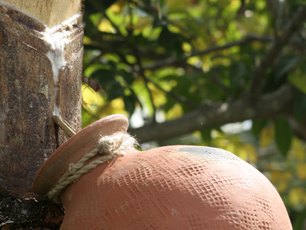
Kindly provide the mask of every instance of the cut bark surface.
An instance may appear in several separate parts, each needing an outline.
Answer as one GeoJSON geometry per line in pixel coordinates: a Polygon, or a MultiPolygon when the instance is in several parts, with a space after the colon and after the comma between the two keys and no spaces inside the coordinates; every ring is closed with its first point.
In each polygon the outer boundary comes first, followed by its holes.
{"type": "Polygon", "coordinates": [[[63,24],[54,28],[50,29],[43,23],[6,4],[0,3],[0,142],[0,229],[59,229],[64,213],[63,207],[54,203],[46,198],[35,195],[31,190],[32,182],[38,170],[45,160],[61,145],[69,138],[54,122],[52,118],[56,104],[62,117],[76,131],[81,130],[81,107],[82,97],[81,92],[82,78],[83,36],[82,13],[73,16],[73,22],[63,24]],[[50,40],[54,34],[61,35],[65,42],[61,52],[64,65],[56,71],[55,65],[47,54],[51,52],[55,52],[50,40]],[[55,83],[55,72],[58,72],[58,84],[55,83]],[[57,95],[55,91],[56,85],[59,89],[57,95]]]}
{"type": "MultiPolygon", "coordinates": [[[[32,195],[31,186],[32,181],[38,169],[45,159],[60,145],[67,140],[65,134],[55,126],[52,117],[54,106],[54,82],[52,65],[46,54],[48,50],[41,34],[45,26],[31,18],[5,6],[0,6],[0,60],[0,120],[0,182],[2,189],[18,195],[27,196],[32,195]]],[[[81,111],[82,48],[83,33],[80,14],[77,26],[72,28],[64,53],[67,64],[59,73],[60,91],[59,100],[62,117],[72,125],[76,131],[81,127],[80,111],[81,111]]]]}
{"type": "Polygon", "coordinates": [[[69,138],[54,122],[52,118],[56,104],[63,119],[68,122],[73,129],[77,131],[81,129],[81,102],[83,39],[82,13],[75,15],[70,23],[66,23],[51,29],[45,24],[16,9],[0,2],[0,144],[0,229],[58,229],[64,213],[62,206],[56,205],[45,198],[34,195],[31,189],[32,182],[38,170],[45,160],[62,144],[69,138]],[[57,49],[51,46],[50,39],[55,33],[65,40],[65,45],[62,49],[63,66],[57,70],[53,67],[56,66],[47,54],[57,49]],[[55,84],[55,74],[58,70],[58,84],[55,84]],[[59,90],[56,95],[55,89],[57,86],[59,90]]]}

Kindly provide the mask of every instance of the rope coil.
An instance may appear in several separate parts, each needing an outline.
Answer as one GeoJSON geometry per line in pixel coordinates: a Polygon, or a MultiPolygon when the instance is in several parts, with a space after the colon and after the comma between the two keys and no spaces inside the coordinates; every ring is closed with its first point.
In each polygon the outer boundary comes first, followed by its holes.
{"type": "Polygon", "coordinates": [[[96,146],[93,150],[86,154],[76,163],[71,163],[68,169],[65,174],[61,177],[55,187],[48,192],[47,196],[55,202],[60,203],[61,202],[60,195],[61,191],[65,188],[72,183],[76,182],[80,177],[103,163],[108,161],[112,159],[112,158],[124,156],[126,154],[124,150],[138,145],[137,140],[133,137],[126,133],[122,133],[114,136],[101,136],[96,146]],[[88,161],[98,155],[102,156],[86,164],[88,161]]]}

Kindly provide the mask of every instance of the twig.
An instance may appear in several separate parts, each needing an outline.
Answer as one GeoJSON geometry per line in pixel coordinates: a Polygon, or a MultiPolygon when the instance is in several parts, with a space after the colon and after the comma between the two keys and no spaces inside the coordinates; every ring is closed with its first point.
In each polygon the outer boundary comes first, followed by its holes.
{"type": "MultiPolygon", "coordinates": [[[[145,77],[145,79],[143,78],[144,74],[144,71],[142,67],[142,73],[139,74],[143,79],[145,82],[149,82],[151,83],[161,91],[167,94],[176,100],[186,105],[191,108],[196,109],[198,106],[192,102],[181,96],[174,93],[170,91],[167,91],[162,88],[156,83],[149,79],[145,77]]],[[[139,73],[140,72],[139,68],[138,71],[133,64],[129,63],[123,55],[118,51],[116,51],[117,56],[118,55],[122,62],[132,67],[135,72],[139,73]]],[[[139,63],[141,62],[137,62],[137,66],[139,67],[139,63]]],[[[150,95],[151,99],[153,98],[150,95]]],[[[148,86],[147,89],[148,90],[149,90],[148,86]]]]}
{"type": "Polygon", "coordinates": [[[174,26],[178,28],[182,31],[187,35],[189,35],[189,39],[193,39],[195,37],[191,35],[190,36],[190,31],[188,31],[188,29],[183,27],[180,25],[170,20],[164,15],[162,15],[162,13],[160,9],[160,6],[159,1],[157,4],[155,9],[147,4],[144,6],[140,5],[139,2],[133,1],[134,0],[129,0],[130,3],[132,3],[140,9],[147,13],[152,15],[152,16],[157,18],[160,22],[161,20],[161,24],[165,25],[169,24],[174,26]]]}
{"type": "Polygon", "coordinates": [[[94,79],[87,77],[83,75],[82,76],[82,82],[85,83],[96,92],[97,92],[102,89],[101,85],[95,81],[94,80],[94,79]]]}
{"type": "MultiPolygon", "coordinates": [[[[143,79],[145,81],[145,85],[149,94],[153,111],[153,123],[157,122],[156,121],[156,108],[153,101],[153,96],[151,91],[148,86],[148,79],[145,77],[144,70],[142,67],[140,58],[137,47],[125,36],[121,33],[119,29],[107,15],[104,9],[97,4],[93,0],[89,0],[90,2],[100,10],[103,12],[105,18],[110,21],[110,22],[117,32],[130,46],[136,58],[137,64],[139,68],[138,71],[135,67],[134,69],[135,71],[139,73],[139,74],[143,79]]],[[[126,64],[129,64],[123,55],[120,55],[119,51],[118,53],[119,57],[123,60],[125,60],[126,64]]]]}
{"type": "Polygon", "coordinates": [[[128,5],[128,10],[130,18],[129,25],[130,28],[127,28],[129,38],[130,37],[133,35],[134,27],[133,22],[133,18],[132,7],[131,9],[130,5],[128,5]]]}
{"type": "Polygon", "coordinates": [[[271,38],[267,37],[262,37],[255,35],[249,34],[251,35],[248,35],[244,38],[238,41],[231,42],[226,44],[222,46],[218,46],[210,48],[200,51],[192,53],[189,57],[185,57],[188,58],[193,56],[202,55],[208,54],[212,52],[213,52],[230,48],[236,46],[240,46],[248,44],[250,42],[254,41],[267,42],[271,42],[271,38]]]}
{"type": "Polygon", "coordinates": [[[282,35],[277,39],[274,42],[271,48],[266,53],[258,67],[256,67],[253,73],[252,79],[253,79],[249,93],[249,99],[253,101],[257,101],[260,96],[261,91],[262,83],[264,76],[267,71],[271,66],[281,51],[284,46],[289,42],[289,40],[298,29],[303,21],[306,19],[306,6],[303,6],[296,14],[292,20],[288,23],[284,30],[282,35]]]}
{"type": "Polygon", "coordinates": [[[277,13],[277,17],[275,19],[275,37],[278,37],[278,34],[280,29],[282,25],[283,19],[282,17],[284,13],[284,1],[276,1],[278,2],[277,13]]]}
{"type": "MultiPolygon", "coordinates": [[[[228,87],[225,86],[220,78],[219,79],[218,72],[218,66],[214,66],[209,70],[213,72],[211,79],[212,81],[213,82],[223,90],[225,94],[230,100],[234,99],[232,94],[230,92],[228,88],[228,87]]],[[[203,69],[187,63],[186,65],[191,68],[195,71],[200,73],[207,74],[208,72],[203,71],[203,69]]]]}
{"type": "Polygon", "coordinates": [[[90,61],[87,65],[83,67],[84,70],[93,64],[101,58],[105,53],[101,52],[101,53],[90,61]]]}
{"type": "Polygon", "coordinates": [[[90,103],[85,102],[83,98],[82,100],[82,105],[83,109],[87,110],[87,112],[91,114],[91,117],[92,115],[95,119],[99,119],[99,117],[100,116],[96,115],[100,113],[96,113],[91,110],[88,104],[90,103]]]}
{"type": "Polygon", "coordinates": [[[237,15],[244,15],[246,7],[245,6],[245,0],[240,0],[241,4],[239,10],[237,11],[237,15]]]}
{"type": "Polygon", "coordinates": [[[141,60],[137,49],[135,46],[131,46],[133,52],[136,59],[136,65],[129,63],[125,57],[118,51],[116,53],[122,61],[123,62],[128,65],[132,67],[133,71],[135,72],[144,80],[145,86],[149,94],[150,99],[152,108],[153,110],[152,123],[156,123],[156,108],[153,100],[153,96],[151,91],[149,87],[148,86],[149,80],[145,77],[144,70],[141,64],[141,60]]]}
{"type": "Polygon", "coordinates": [[[184,104],[193,109],[199,108],[198,107],[198,106],[192,102],[188,100],[180,95],[178,95],[170,91],[167,91],[162,88],[156,83],[148,79],[148,81],[155,85],[155,87],[156,87],[163,92],[167,94],[176,100],[184,104]]]}
{"type": "Polygon", "coordinates": [[[151,91],[149,87],[148,86],[149,80],[146,78],[143,67],[142,66],[140,57],[138,51],[136,47],[132,47],[134,48],[133,51],[136,58],[136,62],[138,66],[138,70],[134,68],[135,71],[139,73],[140,77],[145,81],[145,85],[150,97],[151,105],[153,109],[152,123],[156,123],[156,108],[153,100],[153,96],[151,91]]]}
{"type": "Polygon", "coordinates": [[[105,11],[107,10],[100,5],[94,0],[89,0],[90,3],[100,11],[102,12],[104,16],[112,25],[117,31],[121,36],[123,36],[120,31],[118,27],[110,20],[105,11]]]}
{"type": "Polygon", "coordinates": [[[153,100],[153,96],[151,91],[149,87],[148,86],[149,81],[148,80],[145,76],[143,70],[140,70],[141,73],[142,71],[141,76],[145,82],[145,85],[150,97],[151,105],[153,109],[152,123],[156,123],[156,108],[153,100]]]}
{"type": "Polygon", "coordinates": [[[238,41],[232,42],[229,43],[222,46],[218,46],[199,51],[195,52],[188,56],[184,55],[182,59],[178,61],[176,57],[169,57],[165,59],[157,61],[152,65],[150,65],[144,66],[144,69],[156,69],[165,66],[172,65],[176,63],[181,62],[179,63],[186,61],[188,58],[200,55],[205,55],[214,52],[230,48],[236,46],[240,46],[248,44],[249,42],[256,41],[265,42],[269,42],[272,40],[268,37],[262,37],[255,35],[247,35],[246,37],[238,41]]]}
{"type": "Polygon", "coordinates": [[[61,127],[64,132],[70,137],[71,137],[76,134],[76,132],[70,125],[67,121],[61,118],[61,116],[55,115],[51,117],[53,118],[53,119],[56,124],[60,127],[61,127]]]}
{"type": "Polygon", "coordinates": [[[226,96],[232,100],[233,99],[233,95],[230,93],[229,89],[225,86],[221,80],[218,75],[218,71],[217,67],[213,68],[210,70],[214,72],[212,77],[212,81],[216,84],[222,89],[226,96]]]}

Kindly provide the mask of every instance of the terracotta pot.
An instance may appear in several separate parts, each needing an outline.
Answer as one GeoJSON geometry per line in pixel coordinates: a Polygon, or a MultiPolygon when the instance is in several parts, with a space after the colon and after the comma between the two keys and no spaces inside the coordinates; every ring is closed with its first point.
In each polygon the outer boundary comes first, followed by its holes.
{"type": "MultiPolygon", "coordinates": [[[[243,230],[287,230],[292,229],[289,218],[284,205],[279,195],[267,178],[253,167],[230,152],[215,148],[192,146],[168,146],[140,152],[130,149],[125,156],[116,158],[99,166],[81,177],[77,182],[72,184],[62,191],[61,196],[66,212],[61,228],[63,230],[82,230],[86,229],[95,230],[101,229],[126,230],[131,229],[136,230],[155,229],[184,230],[188,229],[197,230],[209,229],[214,230],[236,229],[243,230]]],[[[106,135],[114,135],[127,130],[128,124],[127,119],[121,115],[115,115],[100,120],[84,129],[59,148],[44,164],[39,171],[33,183],[33,192],[44,196],[54,185],[67,169],[69,164],[77,162],[83,155],[94,148],[101,132],[106,135]]]]}

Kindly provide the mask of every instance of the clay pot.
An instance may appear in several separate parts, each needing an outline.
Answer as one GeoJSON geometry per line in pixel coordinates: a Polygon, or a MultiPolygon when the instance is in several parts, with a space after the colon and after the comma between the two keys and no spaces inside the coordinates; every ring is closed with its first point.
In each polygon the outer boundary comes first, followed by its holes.
{"type": "MultiPolygon", "coordinates": [[[[66,212],[61,228],[63,230],[82,230],[86,229],[95,230],[101,229],[120,230],[143,230],[147,229],[174,230],[201,230],[205,229],[218,230],[228,230],[232,229],[243,230],[287,230],[292,229],[289,218],[284,205],[279,195],[267,178],[253,167],[230,152],[215,148],[194,146],[168,146],[140,152],[133,149],[128,150],[125,156],[116,158],[99,166],[81,177],[77,182],[72,184],[62,191],[61,196],[66,212]]],[[[50,190],[67,169],[69,164],[77,162],[83,155],[94,148],[101,132],[105,135],[114,135],[127,130],[128,124],[127,119],[121,115],[115,115],[97,121],[74,136],[51,156],[40,169],[33,183],[33,190],[36,194],[44,195],[50,190]]]]}

